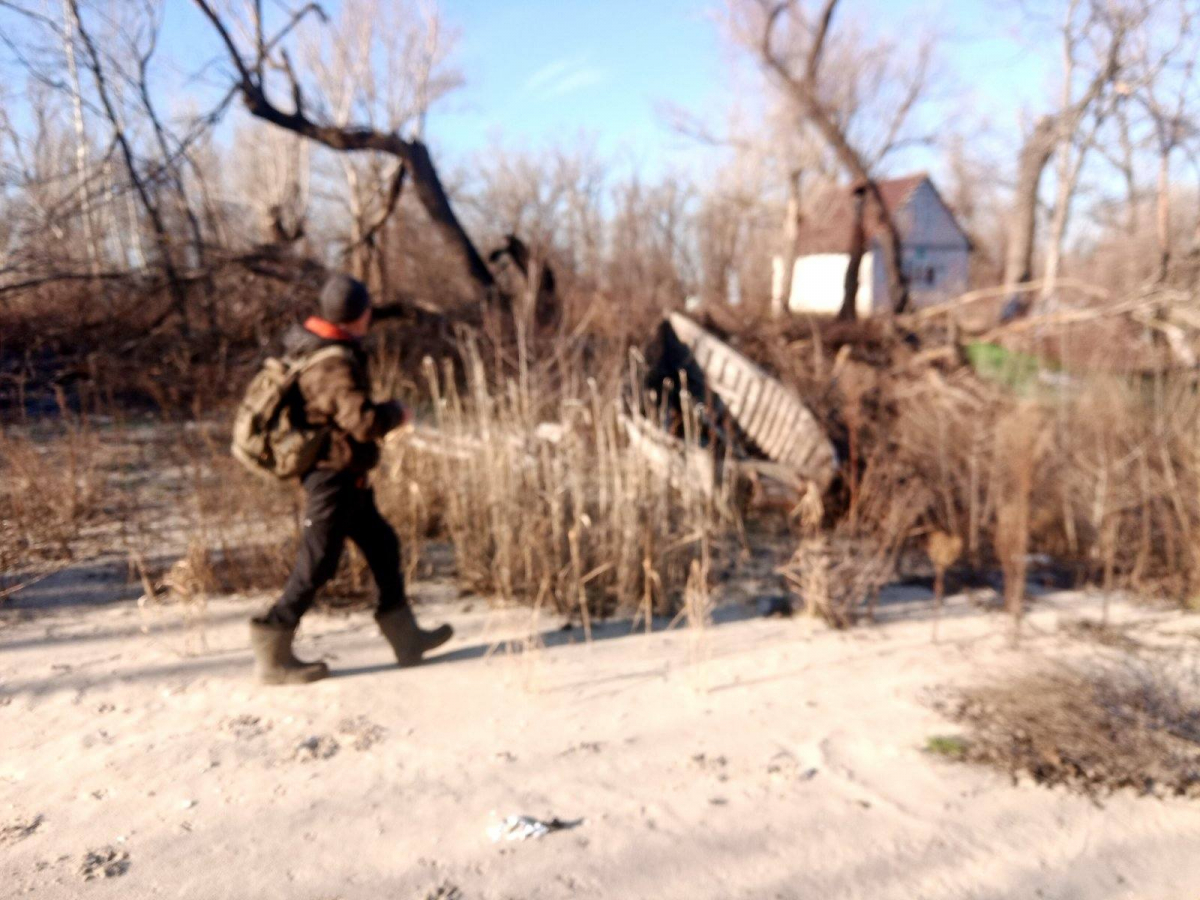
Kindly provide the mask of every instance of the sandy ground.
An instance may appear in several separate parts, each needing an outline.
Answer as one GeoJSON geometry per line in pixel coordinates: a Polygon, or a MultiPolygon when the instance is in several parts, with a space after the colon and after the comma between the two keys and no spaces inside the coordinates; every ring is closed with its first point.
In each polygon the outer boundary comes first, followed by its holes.
{"type": "MultiPolygon", "coordinates": [[[[459,632],[443,656],[416,670],[394,669],[367,613],[308,618],[300,641],[302,652],[329,660],[338,677],[307,687],[263,688],[251,683],[245,630],[246,600],[210,601],[203,630],[185,620],[177,607],[140,611],[130,599],[96,606],[69,600],[4,614],[0,637],[0,895],[5,897],[372,898],[1047,898],[1200,898],[1200,804],[1117,795],[1098,803],[931,756],[922,750],[928,736],[956,731],[929,704],[945,685],[1001,676],[1043,657],[1098,652],[1061,629],[1063,621],[1097,614],[1097,600],[1062,594],[1041,601],[1020,650],[1010,648],[1006,621],[957,598],[939,644],[932,645],[923,597],[886,606],[879,625],[836,634],[805,620],[760,619],[733,609],[711,628],[630,634],[628,624],[603,626],[589,644],[543,620],[541,647],[522,654],[496,642],[526,643],[533,630],[526,611],[495,612],[454,598],[449,588],[425,585],[423,619],[450,618],[459,632]],[[513,812],[583,822],[537,840],[493,844],[488,825],[513,812]]],[[[1140,628],[1179,635],[1200,630],[1200,620],[1119,609],[1140,628]]]]}

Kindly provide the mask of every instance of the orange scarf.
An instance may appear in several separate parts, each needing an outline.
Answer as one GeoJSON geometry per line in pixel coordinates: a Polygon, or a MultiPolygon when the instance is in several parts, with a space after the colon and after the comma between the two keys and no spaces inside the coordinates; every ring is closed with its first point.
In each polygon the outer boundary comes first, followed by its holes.
{"type": "Polygon", "coordinates": [[[353,342],[358,338],[337,325],[316,316],[311,316],[302,324],[305,329],[318,336],[328,340],[344,341],[353,342]]]}

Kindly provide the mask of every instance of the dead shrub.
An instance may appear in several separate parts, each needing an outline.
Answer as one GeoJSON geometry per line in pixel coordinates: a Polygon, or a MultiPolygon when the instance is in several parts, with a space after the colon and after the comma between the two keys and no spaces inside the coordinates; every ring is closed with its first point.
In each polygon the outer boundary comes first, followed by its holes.
{"type": "MultiPolygon", "coordinates": [[[[791,582],[813,610],[844,626],[858,617],[897,559],[913,559],[934,530],[962,538],[959,566],[1004,569],[1010,609],[1018,613],[1030,558],[1043,554],[1080,579],[1195,604],[1200,592],[1200,398],[1194,374],[1109,375],[1088,371],[1047,379],[1033,377],[1024,396],[975,374],[946,335],[923,332],[921,348],[894,335],[915,320],[871,321],[843,327],[796,317],[749,320],[730,342],[801,393],[843,452],[841,483],[823,496],[808,495],[791,522],[798,530],[791,582]]],[[[607,308],[616,339],[590,331],[523,354],[521,340],[461,351],[456,365],[430,373],[411,362],[424,343],[395,333],[375,369],[383,393],[419,397],[433,428],[389,444],[387,465],[376,478],[379,504],[403,539],[406,575],[418,577],[432,540],[448,540],[463,587],[515,602],[545,602],[578,615],[605,615],[617,609],[674,613],[683,600],[692,562],[733,534],[726,483],[709,492],[692,474],[690,458],[669,478],[636,451],[622,425],[628,374],[624,324],[607,308]]],[[[104,456],[119,443],[64,411],[53,428],[0,432],[0,570],[79,553],[81,534],[104,516],[118,536],[94,528],[89,546],[114,545],[147,559],[184,554],[193,540],[208,547],[217,590],[277,589],[291,568],[300,518],[299,492],[246,474],[227,454],[227,411],[204,405],[241,378],[215,354],[203,380],[217,382],[209,392],[189,388],[163,407],[189,406],[189,426],[165,423],[154,455],[129,462],[184,483],[178,492],[113,489],[104,456]],[[140,491],[157,492],[145,510],[140,491]]],[[[370,583],[360,557],[351,550],[328,597],[363,598],[370,583]]],[[[249,305],[236,330],[243,344],[261,324],[249,305]]],[[[705,467],[709,455],[686,425],[679,429],[705,467]]],[[[142,376],[166,385],[174,376],[163,368],[142,376]]],[[[430,334],[448,324],[429,320],[430,334]]],[[[1116,345],[1094,352],[1120,355],[1116,345]]],[[[436,347],[451,340],[438,330],[436,347]]]]}
{"type": "Polygon", "coordinates": [[[435,527],[443,529],[454,548],[457,576],[464,587],[511,603],[552,604],[559,613],[588,621],[619,612],[672,614],[681,603],[695,562],[731,527],[729,508],[720,486],[715,493],[661,475],[630,447],[619,420],[623,405],[617,384],[603,390],[596,382],[578,377],[546,384],[533,372],[519,366],[517,377],[494,384],[473,345],[461,352],[466,364],[465,393],[460,393],[456,373],[448,366],[440,371],[430,362],[425,368],[436,430],[422,430],[388,443],[388,463],[376,490],[410,539],[435,527]]]}
{"type": "Polygon", "coordinates": [[[992,559],[992,536],[997,513],[995,478],[997,424],[1010,407],[1000,393],[961,370],[946,373],[930,368],[886,374],[872,400],[875,413],[868,430],[860,499],[852,513],[857,526],[869,532],[886,531],[888,519],[910,522],[913,539],[932,530],[962,537],[962,553],[969,565],[983,566],[992,559]],[[906,509],[893,509],[899,503],[906,509]]]}
{"type": "Polygon", "coordinates": [[[1005,605],[1013,621],[1013,640],[1018,638],[1024,608],[1034,486],[1049,438],[1042,410],[1033,404],[1023,403],[997,421],[995,430],[997,445],[995,459],[995,493],[998,498],[994,539],[995,552],[1004,576],[1005,605]]]}
{"type": "Polygon", "coordinates": [[[931,502],[927,487],[877,448],[861,470],[853,505],[834,527],[818,534],[818,521],[811,516],[797,520],[804,532],[794,556],[779,570],[791,590],[801,597],[809,614],[819,616],[838,629],[856,624],[864,615],[873,620],[879,591],[895,577],[899,555],[914,537],[918,523],[926,514],[931,502]]]}
{"type": "Polygon", "coordinates": [[[182,470],[181,503],[177,513],[183,521],[189,555],[197,545],[206,549],[205,566],[210,584],[218,591],[232,593],[280,588],[288,575],[299,537],[301,506],[297,486],[260,477],[248,471],[228,453],[227,427],[223,421],[206,423],[184,431],[175,446],[170,449],[182,470]]]}
{"type": "MultiPolygon", "coordinates": [[[[1200,398],[1194,374],[1185,372],[1115,375],[1084,368],[1069,372],[1033,371],[1021,391],[984,379],[955,355],[955,346],[929,347],[916,357],[908,345],[865,331],[851,344],[840,344],[831,326],[813,323],[809,334],[787,342],[785,356],[771,335],[735,336],[735,343],[754,345],[811,404],[832,436],[840,440],[845,461],[841,486],[827,500],[827,522],[887,541],[896,504],[917,504],[907,542],[936,530],[963,538],[961,564],[976,570],[994,568],[1004,571],[1009,611],[1018,614],[1030,559],[1042,555],[1076,579],[1194,604],[1200,590],[1200,398]],[[862,365],[873,366],[878,378],[864,377],[862,365]]],[[[1127,349],[1116,341],[1109,346],[1088,348],[1090,353],[1120,360],[1127,349]]],[[[939,340],[933,332],[921,336],[930,343],[939,340]]]]}
{"type": "Polygon", "coordinates": [[[939,625],[943,610],[945,591],[945,576],[947,571],[958,559],[962,552],[963,543],[961,537],[934,530],[927,539],[927,552],[935,572],[934,589],[935,619],[933,629],[933,640],[937,642],[939,625]]]}
{"type": "Polygon", "coordinates": [[[895,571],[895,557],[888,547],[868,537],[822,534],[803,539],[790,561],[780,569],[791,590],[803,600],[808,616],[818,616],[835,628],[846,628],[858,623],[866,606],[872,615],[879,590],[891,580],[895,571]]]}
{"type": "Polygon", "coordinates": [[[106,486],[99,458],[99,440],[94,432],[83,419],[58,422],[53,429],[35,433],[0,430],[0,571],[10,572],[34,563],[70,559],[76,555],[78,538],[84,528],[102,517],[106,500],[106,486]]]}
{"type": "Polygon", "coordinates": [[[1061,476],[1051,501],[1062,509],[1045,551],[1078,558],[1095,580],[1109,589],[1122,586],[1191,603],[1200,591],[1200,426],[1200,401],[1194,376],[1181,374],[1147,379],[1096,376],[1086,382],[1058,417],[1051,457],[1058,461],[1061,476]]]}
{"type": "Polygon", "coordinates": [[[1038,670],[1001,683],[980,685],[962,691],[941,706],[952,718],[966,726],[966,742],[961,758],[998,768],[1014,776],[1024,773],[1043,785],[1061,785],[1091,795],[1129,788],[1145,794],[1200,796],[1200,669],[1147,661],[1127,655],[1109,663],[1091,662],[1038,670]]]}

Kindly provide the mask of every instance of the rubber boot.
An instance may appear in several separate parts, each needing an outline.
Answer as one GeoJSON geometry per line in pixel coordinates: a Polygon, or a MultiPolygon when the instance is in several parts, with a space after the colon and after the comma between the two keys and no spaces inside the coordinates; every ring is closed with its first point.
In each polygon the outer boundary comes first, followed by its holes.
{"type": "Polygon", "coordinates": [[[307,662],[297,659],[291,650],[296,628],[269,624],[253,618],[250,623],[251,645],[255,659],[255,674],[260,684],[272,685],[307,683],[322,679],[329,675],[328,665],[323,661],[307,662]]]}
{"type": "Polygon", "coordinates": [[[391,646],[401,667],[413,666],[421,662],[423,654],[447,642],[453,636],[453,628],[448,624],[444,624],[433,630],[422,630],[418,625],[410,607],[403,606],[381,614],[377,612],[375,616],[381,632],[391,646]]]}

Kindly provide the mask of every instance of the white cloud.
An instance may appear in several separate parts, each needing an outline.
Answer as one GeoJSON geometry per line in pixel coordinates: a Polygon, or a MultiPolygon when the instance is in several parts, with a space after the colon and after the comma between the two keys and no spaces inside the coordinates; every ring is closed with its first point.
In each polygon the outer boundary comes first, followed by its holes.
{"type": "Polygon", "coordinates": [[[577,65],[581,60],[559,59],[553,61],[534,72],[527,80],[524,86],[526,90],[531,91],[557,79],[561,74],[573,66],[577,65]]]}
{"type": "Polygon", "coordinates": [[[586,54],[571,58],[561,58],[553,61],[536,70],[525,82],[524,89],[536,99],[542,101],[559,98],[579,90],[601,83],[604,79],[606,73],[602,68],[589,64],[586,54]]]}
{"type": "Polygon", "coordinates": [[[544,95],[546,99],[563,96],[583,88],[599,84],[604,78],[604,70],[598,67],[586,67],[577,70],[563,78],[556,84],[548,88],[544,95]]]}

